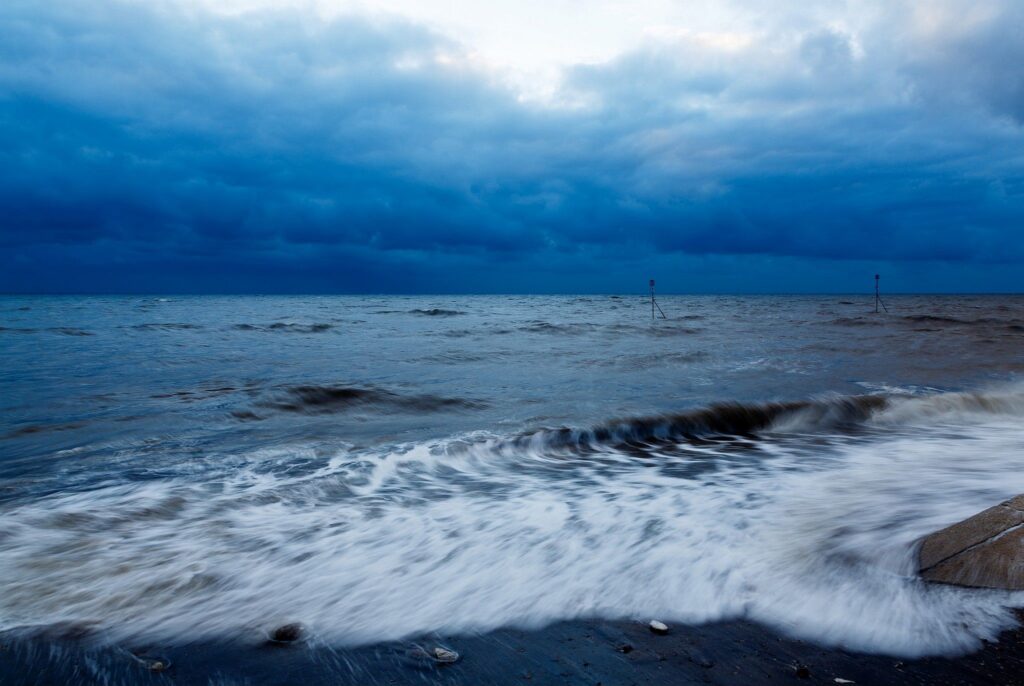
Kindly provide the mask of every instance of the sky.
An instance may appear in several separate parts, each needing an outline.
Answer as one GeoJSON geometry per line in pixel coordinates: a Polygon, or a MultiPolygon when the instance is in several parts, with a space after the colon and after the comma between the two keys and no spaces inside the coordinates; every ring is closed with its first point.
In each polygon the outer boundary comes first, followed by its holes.
{"type": "Polygon", "coordinates": [[[889,292],[1024,292],[1024,4],[1018,0],[489,0],[137,0],[6,0],[0,4],[0,292],[155,293],[564,293],[643,292],[650,277],[667,293],[871,292],[876,271],[889,292]]]}

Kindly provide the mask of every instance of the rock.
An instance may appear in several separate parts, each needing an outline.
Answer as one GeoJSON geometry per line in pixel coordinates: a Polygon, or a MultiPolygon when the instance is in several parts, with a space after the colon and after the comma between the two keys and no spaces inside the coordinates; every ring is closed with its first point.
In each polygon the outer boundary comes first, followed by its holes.
{"type": "Polygon", "coordinates": [[[151,654],[147,654],[143,651],[119,649],[126,655],[130,657],[147,670],[151,672],[165,672],[171,668],[171,660],[151,654]]]}
{"type": "Polygon", "coordinates": [[[669,627],[665,624],[657,620],[652,620],[649,624],[649,628],[651,632],[660,635],[665,635],[669,633],[669,627]]]}
{"type": "Polygon", "coordinates": [[[126,650],[125,653],[143,667],[152,672],[163,672],[169,669],[172,663],[169,659],[126,650]]]}
{"type": "Polygon", "coordinates": [[[445,665],[452,664],[458,661],[461,656],[457,651],[442,645],[436,645],[429,648],[413,642],[409,647],[406,657],[414,664],[421,667],[427,664],[434,665],[445,665]]]}
{"type": "Polygon", "coordinates": [[[809,669],[806,665],[800,664],[794,665],[794,672],[795,676],[801,679],[806,679],[810,678],[811,674],[809,669]]]}
{"type": "Polygon", "coordinates": [[[633,651],[633,646],[627,643],[626,644],[622,644],[617,647],[616,650],[624,654],[627,654],[633,651]]]}
{"type": "Polygon", "coordinates": [[[838,677],[836,677],[833,681],[838,684],[855,684],[856,682],[846,679],[838,677]]]}
{"type": "Polygon", "coordinates": [[[922,541],[919,554],[919,574],[928,581],[966,586],[1018,590],[1024,590],[1024,495],[1020,495],[967,519],[928,536],[922,541]]]}
{"type": "Polygon", "coordinates": [[[302,638],[304,631],[303,625],[299,623],[291,623],[276,628],[270,635],[270,641],[277,643],[292,643],[302,638]]]}
{"type": "Polygon", "coordinates": [[[460,657],[459,653],[455,651],[442,646],[434,647],[433,656],[438,663],[449,664],[456,662],[460,657]]]}

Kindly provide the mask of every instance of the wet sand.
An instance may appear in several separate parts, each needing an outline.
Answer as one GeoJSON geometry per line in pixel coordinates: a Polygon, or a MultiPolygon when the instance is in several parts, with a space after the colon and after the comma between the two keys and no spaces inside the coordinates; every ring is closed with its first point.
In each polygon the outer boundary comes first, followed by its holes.
{"type": "Polygon", "coordinates": [[[714,684],[734,686],[770,683],[842,684],[851,682],[879,686],[902,684],[1024,685],[1024,629],[1011,630],[973,654],[954,658],[911,659],[854,653],[790,639],[754,623],[736,621],[697,626],[673,626],[668,636],[655,635],[641,622],[572,621],[533,631],[506,629],[479,635],[421,637],[414,641],[341,650],[317,643],[315,635],[292,645],[277,646],[260,641],[248,645],[200,641],[179,647],[135,646],[131,649],[96,646],[87,636],[44,637],[12,632],[0,635],[0,684],[223,684],[316,685],[427,684],[466,685],[556,684],[622,686],[633,684],[714,684]],[[457,650],[461,656],[456,664],[436,665],[417,652],[416,645],[429,649],[440,644],[457,650]],[[151,672],[145,662],[156,658],[171,663],[165,671],[151,672]]]}

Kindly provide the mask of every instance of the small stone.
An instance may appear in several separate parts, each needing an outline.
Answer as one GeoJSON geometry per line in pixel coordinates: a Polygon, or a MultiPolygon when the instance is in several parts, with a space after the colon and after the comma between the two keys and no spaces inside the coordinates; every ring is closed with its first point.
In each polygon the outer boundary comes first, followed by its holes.
{"type": "Polygon", "coordinates": [[[838,684],[854,684],[857,682],[839,677],[835,677],[837,678],[834,678],[834,682],[838,684]]]}
{"type": "Polygon", "coordinates": [[[291,623],[279,627],[272,632],[270,636],[270,640],[277,643],[291,643],[297,641],[302,637],[304,630],[302,624],[296,623],[291,623]]]}
{"type": "Polygon", "coordinates": [[[800,664],[795,666],[794,673],[796,677],[802,679],[806,679],[810,678],[811,674],[809,668],[805,665],[800,664]]]}
{"type": "Polygon", "coordinates": [[[669,627],[665,624],[657,620],[652,620],[649,624],[649,628],[651,632],[660,635],[665,635],[669,633],[669,627]]]}
{"type": "Polygon", "coordinates": [[[627,643],[628,644],[622,644],[617,647],[616,650],[624,654],[627,654],[633,651],[633,646],[627,643]]]}
{"type": "Polygon", "coordinates": [[[439,646],[434,649],[433,654],[436,661],[440,663],[449,664],[456,662],[460,657],[459,653],[455,651],[441,646],[439,646]]]}
{"type": "Polygon", "coordinates": [[[155,660],[148,665],[150,671],[157,672],[162,672],[167,668],[167,664],[160,660],[155,660]]]}

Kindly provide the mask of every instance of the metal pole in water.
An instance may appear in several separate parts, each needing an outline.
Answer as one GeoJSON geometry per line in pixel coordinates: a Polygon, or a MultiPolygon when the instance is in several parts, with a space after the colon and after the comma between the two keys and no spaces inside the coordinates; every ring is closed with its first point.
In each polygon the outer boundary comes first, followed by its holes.
{"type": "Polygon", "coordinates": [[[883,300],[881,300],[880,295],[879,285],[880,275],[876,273],[875,278],[875,293],[876,297],[875,302],[875,313],[879,313],[879,304],[882,308],[887,314],[888,310],[883,300]]]}
{"type": "Polygon", "coordinates": [[[667,317],[656,302],[655,295],[655,280],[650,278],[649,284],[651,303],[651,312],[652,320],[656,319],[655,312],[655,307],[657,309],[663,319],[667,319],[667,317]]]}
{"type": "Polygon", "coordinates": [[[655,280],[650,278],[649,284],[651,303],[651,312],[652,320],[656,319],[655,318],[655,301],[654,297],[655,289],[655,280]]]}

